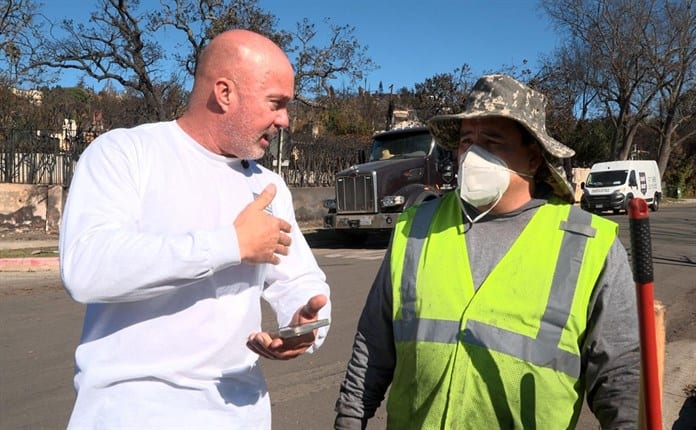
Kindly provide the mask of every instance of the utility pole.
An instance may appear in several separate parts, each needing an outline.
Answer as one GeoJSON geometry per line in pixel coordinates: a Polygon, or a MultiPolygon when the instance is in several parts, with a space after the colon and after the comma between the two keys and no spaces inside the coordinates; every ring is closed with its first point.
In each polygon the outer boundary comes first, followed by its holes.
{"type": "Polygon", "coordinates": [[[282,163],[282,159],[283,147],[286,142],[288,133],[286,129],[281,128],[277,134],[273,138],[269,143],[268,151],[274,157],[273,161],[274,165],[270,167],[275,167],[273,170],[281,176],[282,163]]]}
{"type": "Polygon", "coordinates": [[[282,150],[284,143],[286,134],[285,129],[281,128],[278,134],[278,145],[276,157],[277,163],[277,173],[282,176],[281,174],[282,168],[282,150]]]}
{"type": "Polygon", "coordinates": [[[386,125],[385,130],[390,130],[392,127],[392,119],[394,110],[393,97],[393,85],[392,83],[389,87],[390,91],[389,98],[388,110],[387,112],[386,125]]]}

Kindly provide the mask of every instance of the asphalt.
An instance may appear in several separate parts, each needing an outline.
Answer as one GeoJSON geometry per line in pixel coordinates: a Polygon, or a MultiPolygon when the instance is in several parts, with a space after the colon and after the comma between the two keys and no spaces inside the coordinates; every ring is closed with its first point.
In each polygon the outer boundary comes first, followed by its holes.
{"type": "MultiPolygon", "coordinates": [[[[670,342],[665,345],[664,372],[663,377],[663,424],[665,429],[679,430],[684,429],[696,430],[696,387],[692,387],[692,392],[687,394],[684,390],[685,381],[693,380],[696,370],[696,342],[684,340],[670,342]]],[[[59,270],[59,265],[57,253],[58,245],[58,240],[6,240],[0,239],[0,251],[5,250],[51,248],[55,248],[55,252],[42,252],[33,256],[21,258],[0,258],[0,279],[3,272],[15,272],[48,271],[59,270]]]]}

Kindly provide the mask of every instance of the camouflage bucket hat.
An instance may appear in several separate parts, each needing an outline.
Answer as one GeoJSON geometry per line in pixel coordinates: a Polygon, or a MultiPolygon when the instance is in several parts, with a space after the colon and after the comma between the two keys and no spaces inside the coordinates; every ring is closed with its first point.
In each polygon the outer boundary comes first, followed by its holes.
{"type": "MultiPolygon", "coordinates": [[[[475,84],[467,98],[463,112],[457,114],[441,115],[431,118],[428,122],[428,126],[436,141],[441,146],[450,150],[457,151],[459,144],[461,120],[495,117],[502,117],[511,119],[522,125],[539,143],[543,149],[554,157],[565,158],[573,156],[575,152],[549,135],[546,129],[546,100],[544,95],[526,86],[509,76],[505,75],[488,75],[480,78],[475,84]]],[[[570,202],[574,201],[574,195],[570,186],[557,170],[547,163],[549,173],[547,181],[554,189],[556,194],[570,202]]]]}

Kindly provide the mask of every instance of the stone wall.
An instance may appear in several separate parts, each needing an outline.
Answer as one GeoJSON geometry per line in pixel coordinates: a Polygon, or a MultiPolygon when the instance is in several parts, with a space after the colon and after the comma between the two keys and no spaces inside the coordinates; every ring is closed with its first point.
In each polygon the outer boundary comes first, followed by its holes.
{"type": "Polygon", "coordinates": [[[56,185],[30,185],[1,183],[0,188],[0,228],[11,229],[19,228],[44,229],[48,232],[57,232],[64,202],[64,191],[62,186],[56,185]]]}
{"type": "Polygon", "coordinates": [[[327,214],[327,209],[323,207],[323,200],[335,198],[335,187],[304,187],[302,188],[291,188],[295,210],[295,215],[298,222],[319,222],[323,223],[323,217],[327,214]]]}

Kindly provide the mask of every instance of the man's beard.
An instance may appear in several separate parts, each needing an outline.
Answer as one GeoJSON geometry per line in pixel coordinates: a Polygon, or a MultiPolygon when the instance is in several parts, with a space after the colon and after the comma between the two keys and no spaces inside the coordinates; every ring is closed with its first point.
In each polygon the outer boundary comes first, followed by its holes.
{"type": "MultiPolygon", "coordinates": [[[[260,143],[262,139],[266,140],[269,144],[278,133],[276,126],[271,126],[262,133],[254,136],[253,139],[244,139],[238,140],[229,146],[230,151],[227,155],[242,159],[255,160],[262,158],[264,156],[266,149],[262,147],[260,143]]],[[[250,134],[242,126],[242,130],[238,127],[231,126],[227,128],[227,135],[232,137],[239,136],[239,134],[245,135],[250,134]]]]}

